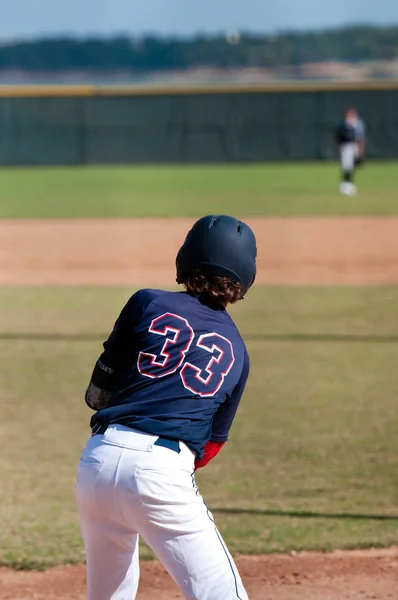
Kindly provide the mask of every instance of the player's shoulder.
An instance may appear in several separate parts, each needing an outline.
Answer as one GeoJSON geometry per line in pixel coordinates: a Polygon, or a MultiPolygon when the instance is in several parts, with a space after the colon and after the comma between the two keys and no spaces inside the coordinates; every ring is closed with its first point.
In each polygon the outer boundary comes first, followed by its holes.
{"type": "Polygon", "coordinates": [[[157,308],[172,308],[176,309],[193,303],[193,299],[188,294],[178,291],[174,291],[150,288],[143,288],[134,293],[130,298],[128,302],[131,306],[143,312],[150,307],[157,308]]]}
{"type": "Polygon", "coordinates": [[[160,289],[148,288],[142,288],[134,293],[131,297],[129,301],[136,302],[145,302],[149,301],[150,302],[164,295],[170,294],[171,292],[164,290],[160,289]]]}
{"type": "Polygon", "coordinates": [[[246,344],[238,328],[232,319],[231,319],[234,332],[234,334],[236,341],[239,345],[240,346],[242,351],[242,355],[243,355],[245,360],[249,361],[249,358],[247,349],[246,344]]]}
{"type": "Polygon", "coordinates": [[[228,311],[216,303],[206,302],[186,292],[147,288],[138,291],[130,298],[129,303],[136,313],[151,315],[163,311],[183,316],[188,318],[196,324],[205,322],[210,327],[217,323],[221,328],[225,328],[230,332],[232,331],[243,344],[243,340],[235,323],[228,311]]]}
{"type": "Polygon", "coordinates": [[[357,131],[361,133],[365,131],[365,125],[364,121],[360,118],[357,119],[356,127],[357,131]]]}
{"type": "Polygon", "coordinates": [[[149,288],[144,288],[135,292],[129,299],[126,305],[127,308],[129,308],[135,312],[143,313],[153,302],[171,293],[165,290],[149,288]]]}

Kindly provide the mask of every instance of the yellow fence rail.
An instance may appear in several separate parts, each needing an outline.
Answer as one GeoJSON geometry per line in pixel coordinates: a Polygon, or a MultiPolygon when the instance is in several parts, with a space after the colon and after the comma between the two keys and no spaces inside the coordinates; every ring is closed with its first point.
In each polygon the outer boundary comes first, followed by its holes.
{"type": "Polygon", "coordinates": [[[182,85],[146,86],[137,85],[125,86],[73,85],[0,85],[0,97],[66,97],[113,96],[150,96],[173,95],[200,95],[256,93],[294,93],[317,92],[372,91],[398,91],[398,80],[368,80],[364,81],[349,81],[285,82],[255,85],[192,85],[188,86],[182,85]]]}

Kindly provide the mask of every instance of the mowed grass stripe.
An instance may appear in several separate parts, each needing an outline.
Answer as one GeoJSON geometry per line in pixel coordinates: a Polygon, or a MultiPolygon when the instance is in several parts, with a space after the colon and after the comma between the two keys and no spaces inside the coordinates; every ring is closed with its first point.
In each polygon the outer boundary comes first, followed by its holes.
{"type": "Polygon", "coordinates": [[[338,163],[319,163],[203,166],[188,166],[74,167],[31,169],[0,169],[0,218],[49,218],[170,217],[181,216],[194,217],[209,213],[226,213],[241,216],[263,215],[268,216],[306,216],[397,215],[398,163],[369,163],[359,171],[357,179],[359,190],[358,196],[354,198],[343,197],[338,193],[339,169],[338,163]]]}

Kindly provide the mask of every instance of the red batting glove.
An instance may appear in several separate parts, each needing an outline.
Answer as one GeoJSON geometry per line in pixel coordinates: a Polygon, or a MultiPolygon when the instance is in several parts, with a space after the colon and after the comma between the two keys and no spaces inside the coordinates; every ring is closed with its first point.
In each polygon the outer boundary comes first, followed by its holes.
{"type": "Polygon", "coordinates": [[[210,441],[205,444],[204,451],[202,458],[195,460],[195,472],[199,468],[201,468],[205,466],[216,456],[223,446],[224,446],[225,442],[218,442],[210,441]]]}

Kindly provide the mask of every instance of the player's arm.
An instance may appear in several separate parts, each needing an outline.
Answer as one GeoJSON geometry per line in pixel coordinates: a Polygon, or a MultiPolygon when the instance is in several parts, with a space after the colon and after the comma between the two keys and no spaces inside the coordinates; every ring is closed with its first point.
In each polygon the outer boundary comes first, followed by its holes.
{"type": "Polygon", "coordinates": [[[250,362],[246,349],[245,352],[242,373],[239,381],[233,392],[221,406],[216,413],[213,420],[212,431],[211,437],[205,446],[203,456],[195,461],[195,469],[206,466],[219,452],[226,442],[243,393],[246,385],[250,369],[250,362]]]}
{"type": "Polygon", "coordinates": [[[357,126],[356,134],[356,138],[358,150],[358,155],[360,158],[364,158],[365,152],[365,127],[364,122],[360,121],[357,126]]]}
{"type": "Polygon", "coordinates": [[[113,330],[108,339],[104,344],[104,351],[95,364],[89,385],[85,394],[85,400],[88,406],[94,410],[100,410],[108,406],[117,387],[120,377],[126,365],[126,361],[130,355],[130,350],[133,342],[135,319],[134,295],[123,309],[114,326],[113,330]]]}
{"type": "Polygon", "coordinates": [[[359,138],[357,143],[358,151],[358,156],[361,158],[363,158],[365,154],[365,142],[364,138],[359,138]]]}
{"type": "Polygon", "coordinates": [[[96,363],[87,389],[85,395],[85,401],[90,408],[97,411],[107,407],[111,401],[114,390],[114,383],[116,374],[115,370],[108,367],[99,359],[96,363]]]}

